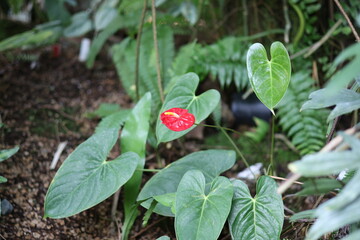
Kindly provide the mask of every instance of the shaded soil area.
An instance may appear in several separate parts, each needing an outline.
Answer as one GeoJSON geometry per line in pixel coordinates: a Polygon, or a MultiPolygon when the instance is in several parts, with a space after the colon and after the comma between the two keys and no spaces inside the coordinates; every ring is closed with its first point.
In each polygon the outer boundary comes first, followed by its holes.
{"type": "MultiPolygon", "coordinates": [[[[63,219],[43,219],[43,207],[46,191],[56,171],[65,159],[76,147],[93,133],[97,120],[84,119],[84,114],[95,109],[103,102],[119,104],[123,107],[131,107],[131,101],[121,88],[116,72],[112,67],[111,60],[104,56],[101,62],[97,62],[93,70],[86,69],[83,63],[78,63],[76,54],[78,45],[74,43],[67,43],[62,45],[62,55],[57,58],[51,57],[51,48],[39,50],[40,56],[36,64],[24,61],[10,61],[4,56],[0,56],[0,114],[4,127],[0,129],[0,149],[5,149],[20,145],[20,151],[12,157],[0,163],[0,175],[6,177],[9,181],[0,185],[0,199],[6,199],[13,205],[14,209],[11,213],[0,218],[0,239],[119,239],[122,215],[120,203],[117,219],[118,225],[111,221],[111,213],[112,197],[90,209],[75,216],[63,219]],[[68,142],[54,171],[50,169],[50,165],[59,143],[64,141],[68,142]]],[[[172,232],[172,219],[153,216],[148,227],[141,229],[141,220],[136,223],[131,234],[132,239],[153,239],[172,232]]]]}

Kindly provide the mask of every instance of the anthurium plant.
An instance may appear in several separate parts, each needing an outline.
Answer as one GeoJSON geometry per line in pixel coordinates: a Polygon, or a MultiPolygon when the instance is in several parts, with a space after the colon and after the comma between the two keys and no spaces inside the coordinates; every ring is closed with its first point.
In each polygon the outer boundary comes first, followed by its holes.
{"type": "MultiPolygon", "coordinates": [[[[188,73],[179,77],[166,96],[159,112],[152,112],[151,93],[145,93],[132,110],[120,110],[102,119],[94,134],[74,150],[63,163],[50,185],[45,199],[45,217],[60,218],[68,217],[90,208],[104,200],[123,187],[125,219],[123,226],[123,239],[127,239],[130,227],[140,213],[140,207],[147,209],[146,217],[152,212],[165,216],[174,217],[177,240],[217,240],[227,222],[232,239],[257,239],[276,240],[280,238],[284,217],[284,209],[281,197],[276,191],[277,183],[268,176],[261,176],[256,182],[256,196],[251,195],[247,185],[239,180],[230,179],[221,175],[235,164],[240,151],[212,149],[192,153],[182,157],[164,168],[159,170],[141,187],[142,173],[146,168],[146,148],[152,123],[151,119],[156,118],[155,129],[157,145],[180,138],[198,125],[212,114],[220,103],[220,93],[216,90],[209,90],[199,95],[195,95],[200,79],[195,73],[188,73]],[[114,159],[109,160],[108,156],[111,150],[119,140],[122,154],[114,159]]],[[[248,56],[248,68],[250,80],[256,94],[271,110],[282,98],[289,82],[290,72],[290,62],[286,49],[281,43],[277,42],[271,46],[271,60],[267,60],[265,48],[258,44],[251,47],[248,56]]],[[[217,126],[221,131],[226,132],[225,128],[217,126]]],[[[168,239],[164,236],[159,239],[168,239]]]]}

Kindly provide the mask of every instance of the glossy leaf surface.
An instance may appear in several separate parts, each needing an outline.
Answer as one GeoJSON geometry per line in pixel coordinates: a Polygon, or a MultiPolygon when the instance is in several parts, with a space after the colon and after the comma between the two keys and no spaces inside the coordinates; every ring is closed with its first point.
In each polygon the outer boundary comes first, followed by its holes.
{"type": "Polygon", "coordinates": [[[232,209],[228,219],[232,239],[245,239],[268,240],[277,240],[279,239],[282,228],[284,216],[284,210],[281,196],[277,192],[277,185],[275,181],[269,177],[263,176],[259,178],[256,187],[256,197],[252,197],[246,184],[238,180],[233,181],[234,189],[234,195],[232,203],[232,209]]]}
{"type": "Polygon", "coordinates": [[[274,107],[278,104],[285,94],[290,81],[291,71],[291,65],[289,56],[287,51],[283,44],[279,42],[274,42],[271,46],[270,50],[271,60],[268,59],[266,50],[262,44],[256,43],[251,46],[247,54],[247,66],[250,82],[253,89],[260,101],[272,111],[274,107]]]}
{"type": "Polygon", "coordinates": [[[48,190],[45,200],[45,217],[58,218],[64,218],[76,214],[93,206],[99,203],[107,198],[120,188],[123,184],[127,182],[133,174],[137,165],[140,160],[138,155],[132,152],[126,153],[111,161],[106,161],[107,156],[117,140],[119,128],[106,129],[95,134],[76,148],[64,162],[56,174],[48,190]]]}
{"type": "Polygon", "coordinates": [[[201,240],[205,239],[210,240],[216,240],[219,236],[230,211],[233,193],[233,187],[230,181],[226,178],[221,176],[215,178],[212,182],[208,194],[206,191],[206,181],[202,172],[198,170],[191,170],[184,175],[179,184],[176,195],[176,205],[175,224],[177,239],[180,240],[186,240],[190,239],[197,240],[201,240]]]}
{"type": "MultiPolygon", "coordinates": [[[[165,99],[165,101],[160,111],[160,113],[172,108],[181,108],[186,109],[195,116],[196,123],[199,123],[205,119],[213,112],[217,105],[220,100],[220,93],[216,90],[209,90],[205,92],[198,96],[194,95],[199,83],[199,79],[197,75],[193,73],[189,73],[184,75],[179,79],[177,81],[174,86],[168,94],[165,99]]],[[[175,132],[169,129],[161,123],[159,115],[156,127],[156,135],[159,143],[163,142],[167,142],[178,138],[184,135],[194,128],[194,126],[184,131],[179,132],[175,132]]]]}
{"type": "MultiPolygon", "coordinates": [[[[149,199],[149,200],[141,204],[147,208],[149,207],[153,197],[176,192],[180,181],[185,173],[190,170],[201,170],[205,176],[206,183],[211,182],[216,177],[233,166],[235,162],[235,152],[226,150],[208,150],[204,151],[201,151],[190,154],[172,163],[152,177],[145,185],[142,189],[138,197],[138,201],[149,199]]],[[[173,216],[171,209],[160,204],[158,204],[155,209],[154,212],[167,216],[173,216]]]]}

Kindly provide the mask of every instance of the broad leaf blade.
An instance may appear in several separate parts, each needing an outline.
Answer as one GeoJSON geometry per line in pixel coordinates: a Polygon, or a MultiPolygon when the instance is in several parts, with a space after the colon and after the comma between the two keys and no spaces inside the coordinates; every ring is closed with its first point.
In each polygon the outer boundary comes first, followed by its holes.
{"type": "MultiPolygon", "coordinates": [[[[233,166],[235,162],[235,151],[219,150],[208,150],[206,151],[201,151],[190,154],[181,159],[180,159],[166,167],[151,178],[142,189],[138,197],[138,201],[149,199],[149,200],[141,204],[148,209],[152,200],[152,197],[176,192],[180,181],[185,173],[190,170],[201,170],[205,176],[206,182],[207,183],[211,182],[216,177],[233,166]]],[[[154,211],[155,212],[167,216],[174,216],[169,207],[158,204],[154,211]]]]}
{"type": "MultiPolygon", "coordinates": [[[[166,97],[165,101],[160,111],[160,113],[172,108],[181,108],[186,109],[195,116],[195,122],[199,123],[208,117],[214,110],[218,104],[220,100],[220,95],[218,91],[214,90],[209,90],[198,96],[195,95],[195,92],[199,83],[199,79],[197,75],[193,73],[189,73],[184,75],[178,79],[175,85],[166,97]]],[[[178,138],[184,135],[194,128],[195,126],[192,127],[187,130],[179,132],[175,132],[169,129],[161,123],[160,119],[158,117],[156,128],[156,135],[159,143],[163,142],[167,142],[178,138]]]]}
{"type": "Polygon", "coordinates": [[[360,168],[360,140],[352,136],[347,135],[340,132],[339,134],[343,136],[344,140],[351,145],[351,150],[335,152],[330,152],[313,154],[307,155],[300,160],[292,163],[288,166],[290,170],[303,176],[309,177],[314,176],[324,176],[338,173],[345,169],[350,170],[360,168]],[[340,162],[339,159],[343,159],[340,162]]]}
{"type": "Polygon", "coordinates": [[[284,215],[283,205],[281,197],[277,192],[277,186],[275,181],[269,177],[263,176],[258,180],[256,189],[257,193],[253,199],[246,184],[238,180],[233,181],[234,189],[234,195],[232,205],[232,209],[228,219],[229,222],[230,232],[233,239],[245,239],[268,240],[277,240],[279,239],[283,223],[284,215]]]}
{"type": "Polygon", "coordinates": [[[309,100],[302,105],[302,110],[309,109],[316,109],[323,108],[331,106],[336,105],[336,106],[329,115],[328,120],[329,121],[339,116],[344,114],[349,113],[359,108],[360,108],[360,94],[352,90],[348,89],[344,89],[340,90],[337,94],[331,94],[328,89],[324,89],[318,90],[314,92],[309,95],[309,100]]]}
{"type": "MultiPolygon", "coordinates": [[[[137,169],[144,169],[145,160],[146,142],[149,130],[149,125],[151,110],[151,95],[148,91],[141,99],[133,109],[125,123],[124,127],[121,134],[121,146],[122,152],[129,152],[129,151],[137,153],[140,157],[140,161],[137,162],[137,169]]],[[[142,171],[137,171],[129,181],[129,182],[125,184],[125,199],[124,203],[125,205],[125,215],[127,215],[128,211],[132,206],[135,202],[138,194],[141,182],[142,176],[142,171]]]]}
{"type": "Polygon", "coordinates": [[[338,195],[334,198],[324,203],[317,208],[315,214],[317,220],[308,233],[307,239],[317,239],[324,234],[338,229],[345,225],[357,222],[360,220],[360,190],[358,184],[360,180],[360,172],[358,171],[354,176],[338,195]]]}
{"type": "Polygon", "coordinates": [[[198,170],[194,170],[186,172],[179,184],[176,195],[176,207],[175,224],[177,239],[182,240],[189,240],[187,239],[200,240],[204,239],[211,240],[216,240],[219,236],[230,211],[233,192],[233,187],[230,181],[224,177],[218,177],[214,179],[211,185],[209,193],[206,195],[205,188],[206,183],[205,178],[202,172],[198,170]]]}
{"type": "Polygon", "coordinates": [[[325,194],[333,190],[341,188],[343,186],[338,180],[329,178],[320,178],[318,179],[313,179],[303,182],[305,183],[301,186],[304,188],[300,191],[296,193],[296,195],[301,196],[316,195],[325,194]]]}
{"type": "Polygon", "coordinates": [[[262,103],[272,111],[274,107],[278,104],[283,97],[289,85],[291,73],[291,65],[289,56],[287,51],[283,44],[279,42],[274,42],[271,46],[270,52],[271,56],[271,61],[268,60],[266,51],[263,45],[259,43],[253,44],[250,48],[247,55],[247,66],[250,82],[255,93],[262,103]]]}
{"type": "Polygon", "coordinates": [[[113,128],[96,133],[83,143],[78,146],[75,150],[64,162],[56,174],[50,186],[45,199],[45,217],[58,218],[64,218],[76,214],[93,206],[99,203],[107,198],[116,191],[125,183],[130,179],[134,172],[139,159],[138,155],[130,152],[123,154],[119,157],[111,161],[106,161],[107,156],[117,140],[119,128],[113,128]]]}

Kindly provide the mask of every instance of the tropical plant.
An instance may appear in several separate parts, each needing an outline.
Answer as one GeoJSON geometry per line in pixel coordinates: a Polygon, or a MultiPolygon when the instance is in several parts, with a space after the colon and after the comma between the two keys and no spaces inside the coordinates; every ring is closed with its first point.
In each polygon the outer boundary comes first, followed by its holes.
{"type": "MultiPolygon", "coordinates": [[[[336,197],[322,204],[316,209],[295,215],[293,219],[295,221],[300,217],[306,216],[312,218],[316,218],[315,222],[307,234],[307,239],[319,239],[322,235],[336,230],[350,224],[352,225],[350,233],[345,239],[357,239],[359,235],[359,231],[356,224],[360,219],[354,214],[360,203],[359,194],[359,188],[355,185],[359,177],[359,157],[358,148],[360,145],[358,129],[359,131],[359,125],[356,117],[355,124],[357,124],[346,132],[339,132],[337,137],[330,142],[318,153],[307,155],[300,160],[290,164],[289,169],[300,176],[310,177],[329,176],[336,175],[343,171],[347,172],[346,176],[343,180],[346,185],[340,184],[336,181],[327,179],[317,180],[316,188],[318,193],[322,194],[332,190],[339,191],[336,197]]],[[[335,59],[333,68],[337,67],[342,62],[352,57],[352,59],[341,70],[336,72],[332,77],[325,88],[316,91],[309,95],[310,99],[302,106],[303,111],[336,105],[327,119],[330,124],[334,129],[334,119],[344,114],[354,111],[357,116],[358,102],[360,95],[355,92],[358,87],[356,81],[360,73],[357,64],[360,44],[356,44],[346,49],[335,59]],[[343,88],[352,81],[354,81],[351,90],[343,88]]],[[[310,184],[304,190],[314,193],[310,184]]]]}

